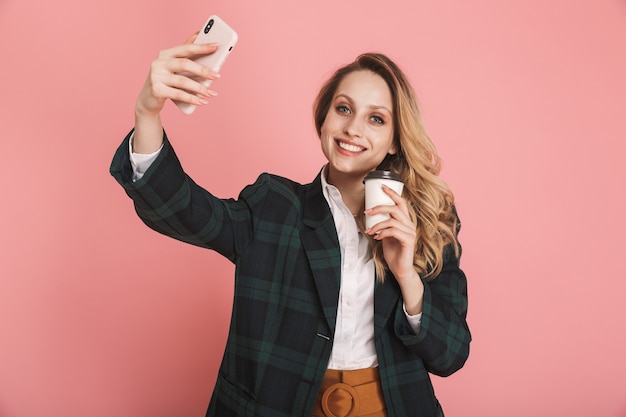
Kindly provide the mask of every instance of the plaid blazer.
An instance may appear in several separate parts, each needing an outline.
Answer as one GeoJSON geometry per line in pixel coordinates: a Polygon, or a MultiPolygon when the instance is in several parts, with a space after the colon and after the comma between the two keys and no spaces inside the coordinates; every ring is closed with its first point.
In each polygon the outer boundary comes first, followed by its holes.
{"type": "MultiPolygon", "coordinates": [[[[132,183],[128,149],[129,134],[115,154],[111,167],[112,174],[132,199],[139,217],[152,229],[179,240],[214,250],[231,260],[236,265],[234,301],[230,329],[224,354],[206,416],[287,417],[310,416],[329,360],[335,328],[340,280],[340,248],[331,212],[322,193],[320,175],[310,184],[302,185],[274,175],[261,174],[255,183],[246,187],[236,199],[219,199],[194,183],[184,172],[167,138],[160,155],[141,180],[132,183]]],[[[442,416],[443,412],[434,394],[429,373],[446,376],[461,368],[469,353],[470,335],[466,321],[467,303],[466,279],[452,250],[446,250],[443,270],[437,278],[425,283],[423,315],[419,334],[414,334],[405,318],[398,285],[392,275],[375,287],[375,343],[386,407],[390,417],[419,417],[442,416]]]]}

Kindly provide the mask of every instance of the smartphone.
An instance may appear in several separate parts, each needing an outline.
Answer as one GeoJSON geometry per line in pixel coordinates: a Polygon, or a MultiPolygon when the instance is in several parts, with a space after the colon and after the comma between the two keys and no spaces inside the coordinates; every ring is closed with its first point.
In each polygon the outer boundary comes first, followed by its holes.
{"type": "MultiPolygon", "coordinates": [[[[219,71],[236,44],[238,40],[238,35],[226,22],[216,15],[211,15],[203,26],[195,40],[194,43],[218,43],[218,48],[214,53],[194,59],[197,62],[212,69],[215,73],[219,71]]],[[[195,111],[196,105],[181,102],[174,100],[174,102],[180,109],[184,113],[189,115],[195,111]]],[[[189,77],[209,87],[212,80],[203,79],[198,77],[191,76],[189,77]]]]}

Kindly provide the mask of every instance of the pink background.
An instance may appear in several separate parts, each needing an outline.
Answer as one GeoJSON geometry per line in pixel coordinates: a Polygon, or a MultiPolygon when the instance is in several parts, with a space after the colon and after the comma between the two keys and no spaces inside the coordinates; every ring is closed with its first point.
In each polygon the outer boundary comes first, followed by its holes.
{"type": "Polygon", "coordinates": [[[0,287],[0,417],[202,416],[210,397],[226,336],[232,293],[232,266],[215,254],[159,236],[139,222],[128,199],[107,172],[113,152],[132,125],[134,101],[153,58],[159,50],[182,42],[212,13],[220,14],[240,32],[240,43],[213,86],[221,95],[190,117],[168,104],[164,116],[166,127],[190,175],[220,196],[231,197],[264,170],[308,182],[324,162],[311,119],[311,103],[322,81],[339,65],[370,49],[385,52],[403,67],[416,87],[427,126],[445,161],[443,175],[455,192],[462,221],[463,265],[469,278],[472,353],[465,367],[451,378],[433,380],[448,417],[503,416],[626,416],[625,221],[626,189],[626,4],[623,0],[431,1],[219,1],[4,0],[0,1],[0,125],[2,129],[0,287]]]}

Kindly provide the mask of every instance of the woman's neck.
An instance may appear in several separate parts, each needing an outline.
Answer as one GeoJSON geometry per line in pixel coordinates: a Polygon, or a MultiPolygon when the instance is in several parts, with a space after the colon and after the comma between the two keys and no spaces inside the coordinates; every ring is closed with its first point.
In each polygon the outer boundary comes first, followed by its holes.
{"type": "Polygon", "coordinates": [[[365,188],[363,182],[363,178],[356,176],[347,176],[327,175],[327,181],[338,189],[341,195],[343,201],[346,206],[354,216],[359,216],[363,214],[365,201],[365,188]]]}

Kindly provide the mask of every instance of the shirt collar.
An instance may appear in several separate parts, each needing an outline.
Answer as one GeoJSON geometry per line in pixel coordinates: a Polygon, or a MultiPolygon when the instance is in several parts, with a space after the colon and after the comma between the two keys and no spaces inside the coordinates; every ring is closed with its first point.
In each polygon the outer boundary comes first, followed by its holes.
{"type": "Polygon", "coordinates": [[[344,204],[339,191],[336,187],[328,183],[327,179],[328,171],[328,163],[322,168],[321,179],[321,185],[323,194],[327,202],[331,208],[331,212],[333,212],[333,204],[331,204],[331,200],[335,202],[335,204],[344,204]]]}

